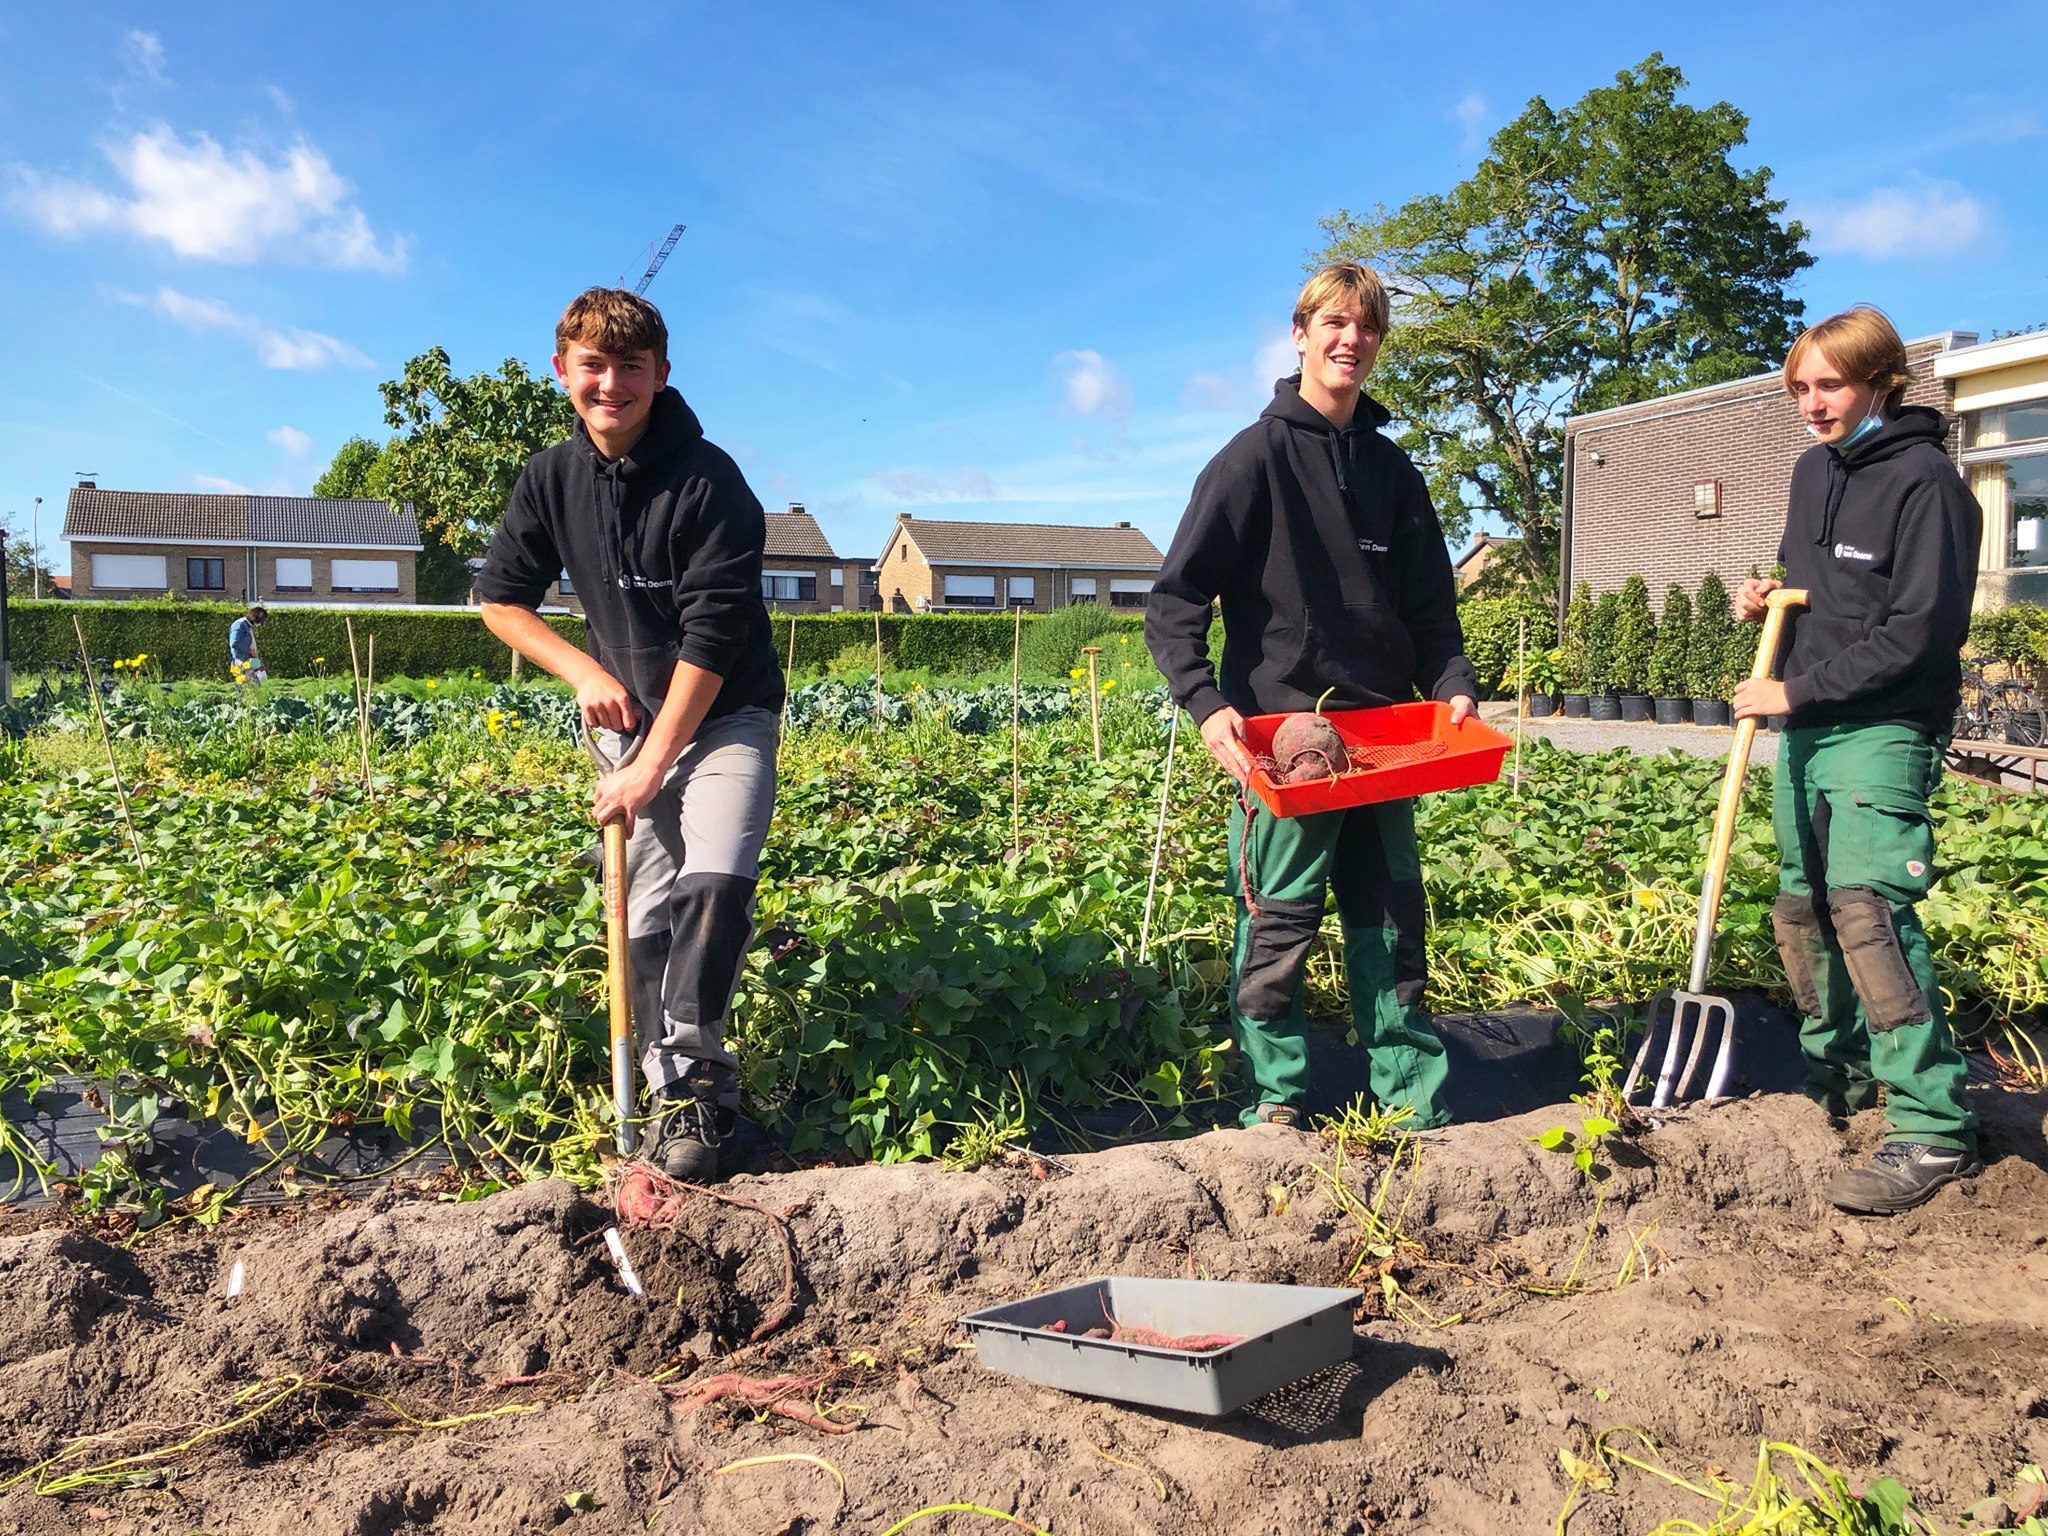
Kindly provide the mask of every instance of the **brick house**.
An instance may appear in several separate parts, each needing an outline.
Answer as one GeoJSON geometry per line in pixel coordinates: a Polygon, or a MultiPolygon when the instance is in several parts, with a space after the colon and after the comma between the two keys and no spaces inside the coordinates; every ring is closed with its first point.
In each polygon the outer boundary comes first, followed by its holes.
{"type": "Polygon", "coordinates": [[[71,545],[72,595],[85,600],[181,596],[197,599],[357,604],[411,604],[416,598],[416,561],[423,544],[410,503],[399,511],[383,500],[116,491],[83,480],[69,495],[62,538],[71,545]]]}
{"type": "Polygon", "coordinates": [[[1484,574],[1496,550],[1510,541],[1499,535],[1482,533],[1474,536],[1466,550],[1454,559],[1452,568],[1454,583],[1458,591],[1463,592],[1484,574]]]}
{"type": "Polygon", "coordinates": [[[785,513],[767,513],[762,582],[763,596],[772,610],[784,613],[807,613],[857,611],[865,606],[861,566],[859,562],[844,562],[837,555],[816,520],[801,503],[790,503],[785,513]]]}
{"type": "Polygon", "coordinates": [[[2048,332],[2036,332],[1948,350],[1934,359],[1933,372],[1950,390],[1961,428],[1960,463],[1985,517],[1978,595],[1979,607],[1998,607],[2014,601],[2048,605],[2048,332]]]}
{"type": "MultiPolygon", "coordinates": [[[[1573,417],[1565,427],[1560,604],[1582,580],[1597,596],[1640,574],[1650,588],[1653,606],[1672,581],[1693,591],[1710,568],[1732,586],[1754,566],[1767,572],[1775,562],[1784,526],[1792,467],[1811,442],[1783,386],[1780,369],[1741,379],[1573,417]]],[[[1904,399],[1954,415],[1957,391],[1940,360],[1978,349],[1974,334],[1952,332],[1907,342],[1910,381],[1904,399]]],[[[1997,553],[1989,536],[1982,556],[1987,569],[1997,553]]],[[[1959,452],[1960,433],[1950,431],[1950,452],[1959,452]]]]}
{"type": "Polygon", "coordinates": [[[900,512],[875,568],[881,604],[893,612],[976,611],[1022,607],[1045,613],[1079,602],[1095,602],[1114,607],[1142,609],[1164,558],[1144,533],[1125,521],[1106,527],[984,523],[918,518],[900,512]]]}

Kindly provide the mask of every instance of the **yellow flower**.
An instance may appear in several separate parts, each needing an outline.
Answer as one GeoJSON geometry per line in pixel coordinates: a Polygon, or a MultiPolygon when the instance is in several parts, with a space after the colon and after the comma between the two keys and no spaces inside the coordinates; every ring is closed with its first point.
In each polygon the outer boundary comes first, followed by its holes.
{"type": "Polygon", "coordinates": [[[1129,643],[1129,635],[1123,635],[1119,637],[1120,643],[1127,646],[1129,643]]]}
{"type": "Polygon", "coordinates": [[[317,666],[325,664],[326,659],[323,655],[313,658],[313,664],[317,666]]]}
{"type": "Polygon", "coordinates": [[[438,680],[431,678],[425,680],[425,686],[430,689],[434,689],[438,687],[438,680]]]}
{"type": "Polygon", "coordinates": [[[1635,898],[1641,906],[1653,909],[1661,905],[1661,898],[1658,892],[1645,888],[1635,891],[1635,898]]]}
{"type": "Polygon", "coordinates": [[[1084,675],[1084,669],[1078,667],[1069,669],[1069,677],[1072,679],[1078,679],[1084,675]]]}
{"type": "Polygon", "coordinates": [[[1101,686],[1101,691],[1105,694],[1116,686],[1116,680],[1112,678],[1103,682],[1101,686]]]}
{"type": "Polygon", "coordinates": [[[498,736],[503,734],[506,722],[504,714],[500,710],[492,709],[487,713],[485,722],[487,730],[492,736],[498,736]]]}

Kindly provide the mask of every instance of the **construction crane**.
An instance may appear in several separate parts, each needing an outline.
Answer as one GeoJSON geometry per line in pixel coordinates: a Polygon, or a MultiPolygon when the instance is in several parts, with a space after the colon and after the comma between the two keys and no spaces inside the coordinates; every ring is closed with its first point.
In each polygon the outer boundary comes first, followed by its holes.
{"type": "Polygon", "coordinates": [[[677,222],[671,229],[653,256],[633,291],[637,296],[645,292],[686,229],[686,225],[677,222]]]}

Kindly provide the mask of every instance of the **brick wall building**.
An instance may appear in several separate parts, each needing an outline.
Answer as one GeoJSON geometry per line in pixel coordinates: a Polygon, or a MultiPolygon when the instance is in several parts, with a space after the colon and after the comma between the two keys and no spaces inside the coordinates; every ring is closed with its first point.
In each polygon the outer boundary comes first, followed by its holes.
{"type": "Polygon", "coordinates": [[[763,569],[763,596],[772,610],[783,613],[815,613],[859,610],[864,605],[860,576],[863,563],[840,560],[815,518],[799,503],[791,503],[784,513],[767,513],[763,569]]]}
{"type": "MultiPolygon", "coordinates": [[[[1575,417],[1566,424],[1562,550],[1564,599],[1583,580],[1596,595],[1619,588],[1631,574],[1644,577],[1655,604],[1672,581],[1694,590],[1710,568],[1732,586],[1754,566],[1767,572],[1775,562],[1784,525],[1792,466],[1811,443],[1777,371],[1575,417]]],[[[1973,334],[1948,333],[1907,343],[1911,378],[1905,400],[1952,414],[1955,388],[1937,372],[1936,359],[1976,341],[1973,334]]],[[[1959,451],[1959,434],[1951,428],[1950,450],[1959,451]]]]}
{"type": "Polygon", "coordinates": [[[881,604],[892,612],[981,611],[1019,607],[1045,613],[1080,601],[1141,610],[1164,558],[1146,535],[1125,521],[1106,527],[961,522],[917,518],[900,513],[875,567],[881,604]]]}
{"type": "Polygon", "coordinates": [[[71,545],[72,595],[82,599],[158,598],[169,595],[209,600],[410,604],[416,600],[416,561],[422,545],[410,503],[400,510],[381,500],[158,493],[106,490],[83,481],[69,495],[62,538],[71,545]]]}

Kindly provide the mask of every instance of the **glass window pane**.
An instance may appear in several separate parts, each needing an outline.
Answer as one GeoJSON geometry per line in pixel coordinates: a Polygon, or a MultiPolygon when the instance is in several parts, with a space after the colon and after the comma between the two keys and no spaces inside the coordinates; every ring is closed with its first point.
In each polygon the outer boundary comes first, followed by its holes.
{"type": "Polygon", "coordinates": [[[2012,531],[2007,563],[2015,568],[2048,566],[2048,456],[2018,461],[2005,466],[2012,531]]]}
{"type": "Polygon", "coordinates": [[[2010,442],[2032,439],[2048,438],[2048,399],[2007,406],[2004,410],[2006,435],[2005,441],[2010,442]]]}

